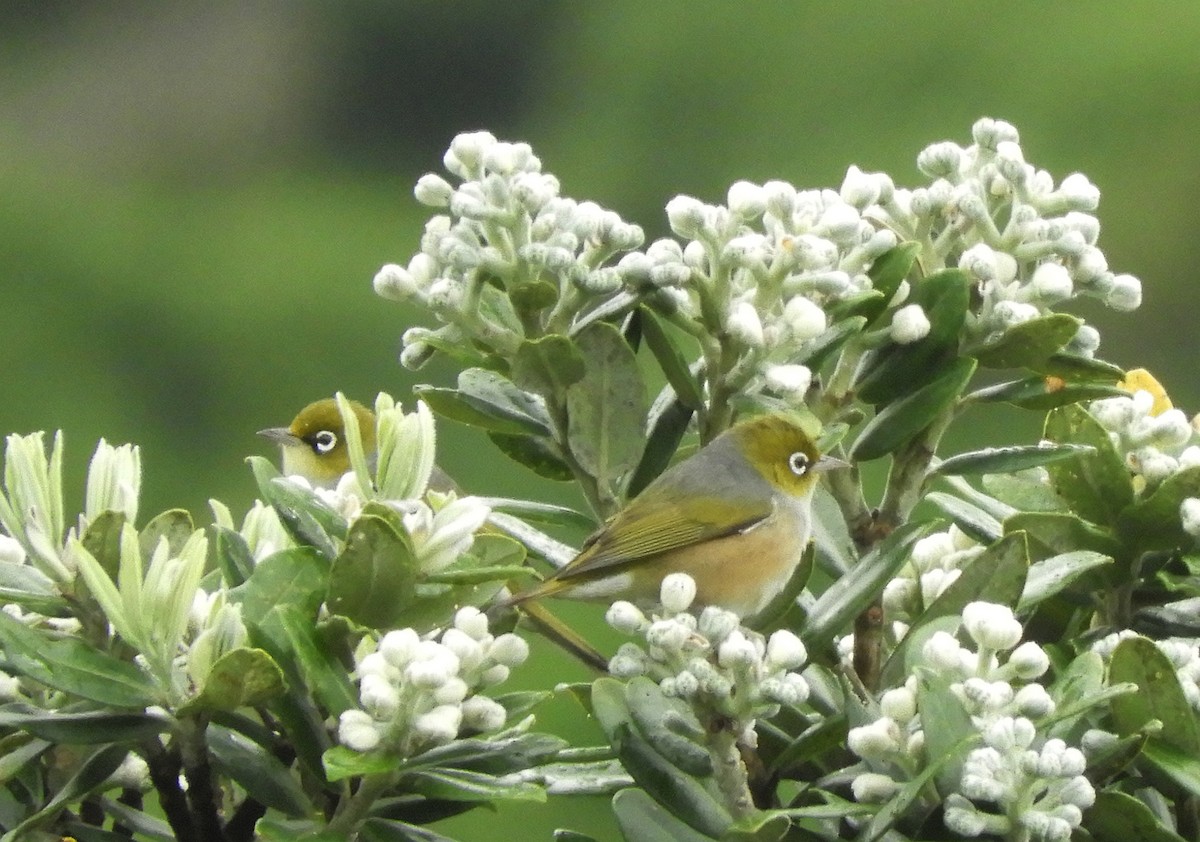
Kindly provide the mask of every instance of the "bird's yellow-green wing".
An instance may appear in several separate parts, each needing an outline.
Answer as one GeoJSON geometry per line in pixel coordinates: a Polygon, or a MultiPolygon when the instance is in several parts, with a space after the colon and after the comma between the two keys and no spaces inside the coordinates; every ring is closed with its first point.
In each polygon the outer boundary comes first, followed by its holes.
{"type": "Polygon", "coordinates": [[[680,505],[673,503],[635,505],[617,514],[585,547],[578,557],[559,571],[553,579],[562,580],[602,570],[612,570],[634,561],[744,531],[770,515],[773,509],[770,499],[758,501],[733,503],[725,501],[711,507],[711,511],[697,511],[694,503],[686,513],[680,505]]]}

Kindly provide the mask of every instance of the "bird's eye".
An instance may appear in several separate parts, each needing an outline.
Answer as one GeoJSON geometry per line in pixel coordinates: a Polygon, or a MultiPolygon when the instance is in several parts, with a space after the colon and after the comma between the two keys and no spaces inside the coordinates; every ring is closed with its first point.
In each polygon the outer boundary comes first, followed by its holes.
{"type": "Polygon", "coordinates": [[[312,448],[319,454],[325,454],[331,451],[337,445],[338,439],[336,434],[330,431],[322,430],[314,435],[311,440],[312,448]]]}
{"type": "Polygon", "coordinates": [[[810,465],[810,459],[804,452],[793,452],[788,459],[788,465],[791,471],[797,476],[803,476],[808,472],[810,465]]]}

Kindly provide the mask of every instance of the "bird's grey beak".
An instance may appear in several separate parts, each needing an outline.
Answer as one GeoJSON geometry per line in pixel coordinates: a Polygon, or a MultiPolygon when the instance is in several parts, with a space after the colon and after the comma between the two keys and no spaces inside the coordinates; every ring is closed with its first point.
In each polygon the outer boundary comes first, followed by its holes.
{"type": "Polygon", "coordinates": [[[275,428],[269,428],[257,431],[257,435],[261,436],[275,443],[283,446],[296,445],[301,444],[301,440],[291,432],[288,428],[277,427],[275,428]]]}
{"type": "Polygon", "coordinates": [[[823,455],[817,461],[811,470],[820,473],[827,472],[827,471],[851,467],[850,463],[844,460],[828,455],[823,455]]]}

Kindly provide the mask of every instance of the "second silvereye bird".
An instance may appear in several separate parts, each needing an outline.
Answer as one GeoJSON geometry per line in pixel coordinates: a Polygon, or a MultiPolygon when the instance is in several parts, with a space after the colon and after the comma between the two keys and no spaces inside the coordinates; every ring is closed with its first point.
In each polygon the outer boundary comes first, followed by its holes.
{"type": "MultiPolygon", "coordinates": [[[[301,410],[287,427],[269,428],[258,431],[260,435],[280,445],[282,453],[282,472],[286,475],[300,475],[317,487],[333,488],[350,467],[344,424],[335,399],[327,398],[309,404],[301,410]]],[[[358,401],[348,401],[357,419],[365,453],[372,459],[376,450],[374,413],[358,401]]]]}
{"type": "Polygon", "coordinates": [[[624,599],[647,606],[657,602],[663,577],[676,572],[688,573],[697,584],[696,604],[719,606],[746,618],[760,612],[789,581],[810,538],[812,525],[811,500],[821,472],[847,464],[819,453],[811,437],[794,421],[780,413],[751,417],[731,427],[691,457],[670,467],[588,539],[578,556],[538,586],[511,599],[512,604],[549,596],[610,601],[624,599]]]}

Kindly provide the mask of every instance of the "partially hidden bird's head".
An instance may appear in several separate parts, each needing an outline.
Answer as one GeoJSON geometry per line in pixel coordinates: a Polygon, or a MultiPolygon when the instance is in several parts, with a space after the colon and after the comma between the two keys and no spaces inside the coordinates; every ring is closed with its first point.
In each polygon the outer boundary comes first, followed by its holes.
{"type": "MultiPolygon", "coordinates": [[[[285,475],[301,475],[315,486],[331,488],[351,468],[343,420],[335,398],[325,398],[309,404],[300,411],[287,427],[277,427],[260,430],[258,434],[280,445],[282,453],[282,470],[285,475]]],[[[365,452],[372,455],[375,450],[375,417],[372,411],[358,401],[348,401],[357,420],[365,452]]]]}
{"type": "Polygon", "coordinates": [[[806,497],[815,489],[819,474],[836,460],[822,459],[815,443],[808,433],[791,418],[777,414],[767,414],[752,418],[730,428],[727,435],[734,440],[736,450],[775,490],[792,497],[806,497]]]}

